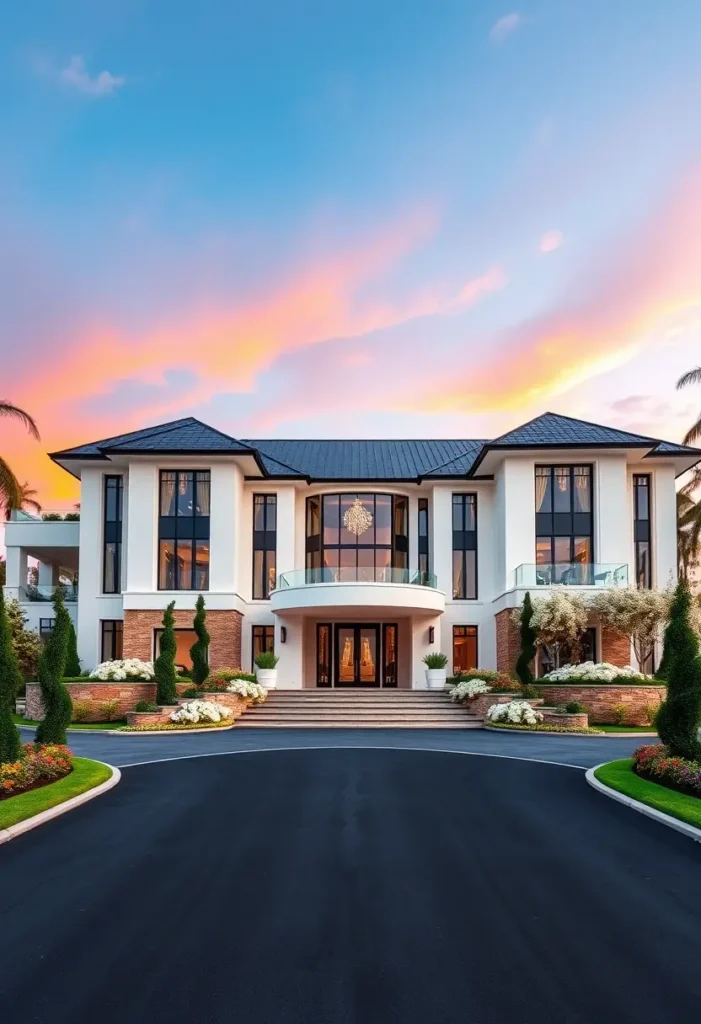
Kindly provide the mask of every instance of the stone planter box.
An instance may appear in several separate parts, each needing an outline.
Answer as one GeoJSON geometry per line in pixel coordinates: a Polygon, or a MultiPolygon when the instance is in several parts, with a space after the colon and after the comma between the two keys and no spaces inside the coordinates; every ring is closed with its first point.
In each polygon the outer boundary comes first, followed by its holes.
{"type": "Polygon", "coordinates": [[[182,705],[196,699],[206,700],[218,703],[232,710],[234,718],[239,717],[245,711],[249,703],[237,694],[224,692],[206,692],[202,698],[178,698],[178,704],[182,705]]]}
{"type": "Polygon", "coordinates": [[[161,707],[158,712],[137,712],[131,711],[126,714],[127,725],[132,726],[140,726],[161,724],[169,720],[170,713],[175,709],[172,705],[167,707],[161,707]]]}
{"type": "Polygon", "coordinates": [[[550,709],[546,709],[542,711],[544,723],[568,727],[587,728],[589,724],[587,713],[567,714],[569,713],[559,713],[550,709]]]}
{"type": "MultiPolygon", "coordinates": [[[[105,721],[105,716],[102,707],[105,703],[117,702],[116,718],[124,718],[127,712],[133,711],[137,703],[143,700],[153,703],[156,697],[156,682],[104,682],[93,680],[85,680],[80,682],[68,683],[66,687],[73,701],[87,702],[95,706],[93,711],[85,721],[105,721]]],[[[26,717],[36,720],[42,720],[44,713],[39,682],[28,682],[26,686],[26,717]]],[[[191,681],[185,680],[176,683],[178,693],[192,685],[191,681]]]]}
{"type": "Polygon", "coordinates": [[[576,700],[587,709],[589,724],[614,724],[616,716],[613,709],[617,705],[624,705],[628,711],[624,724],[635,725],[647,725],[649,720],[645,708],[656,709],[666,697],[666,688],[646,685],[615,685],[597,684],[559,685],[536,684],[548,705],[562,705],[576,700]]]}
{"type": "MultiPolygon", "coordinates": [[[[489,693],[479,695],[471,700],[465,702],[462,706],[469,712],[475,715],[479,718],[485,718],[488,708],[495,704],[499,704],[510,703],[513,699],[522,699],[516,695],[506,694],[496,694],[489,693]]],[[[536,707],[543,704],[543,698],[527,701],[531,706],[536,707]]]]}

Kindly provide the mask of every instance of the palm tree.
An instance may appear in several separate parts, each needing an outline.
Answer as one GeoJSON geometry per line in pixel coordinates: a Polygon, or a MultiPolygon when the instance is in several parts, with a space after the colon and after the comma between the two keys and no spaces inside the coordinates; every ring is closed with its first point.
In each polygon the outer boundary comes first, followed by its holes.
{"type": "Polygon", "coordinates": [[[678,561],[679,575],[688,581],[690,569],[695,566],[697,562],[699,543],[701,536],[701,502],[695,502],[684,488],[677,493],[677,526],[678,548],[678,561]]]}
{"type": "MultiPolygon", "coordinates": [[[[683,374],[677,381],[676,386],[679,390],[691,385],[701,384],[701,365],[683,374]]],[[[684,444],[693,445],[701,436],[701,415],[699,415],[696,420],[687,432],[683,440],[684,444]]]]}
{"type": "MultiPolygon", "coordinates": [[[[22,486],[7,462],[0,455],[0,503],[8,509],[21,507],[22,499],[22,486]]],[[[6,400],[0,399],[0,417],[8,416],[19,420],[36,440],[40,440],[39,431],[33,418],[25,411],[6,400]]]]}
{"type": "Polygon", "coordinates": [[[10,518],[12,508],[23,509],[30,506],[36,513],[41,513],[42,507],[37,498],[37,491],[29,486],[30,483],[26,482],[20,485],[20,501],[14,506],[6,508],[6,519],[10,518]]]}

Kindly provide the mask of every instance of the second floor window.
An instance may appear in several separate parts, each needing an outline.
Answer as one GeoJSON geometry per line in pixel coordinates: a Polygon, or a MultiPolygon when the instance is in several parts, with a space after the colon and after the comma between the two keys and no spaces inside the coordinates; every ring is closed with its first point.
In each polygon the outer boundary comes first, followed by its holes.
{"type": "Polygon", "coordinates": [[[453,599],[477,599],[477,494],[452,494],[452,539],[453,561],[453,599]]]}
{"type": "Polygon", "coordinates": [[[428,573],[430,564],[429,555],[429,516],[428,499],[424,498],[418,498],[418,570],[423,573],[428,573]]]}
{"type": "Polygon", "coordinates": [[[103,561],[103,594],[115,594],[121,592],[122,532],[123,504],[123,479],[121,475],[107,475],[104,479],[103,561]]]}
{"type": "Polygon", "coordinates": [[[276,584],[276,545],[277,523],[277,496],[273,494],[254,494],[253,499],[253,582],[252,592],[254,600],[266,600],[276,584]]]}
{"type": "Polygon", "coordinates": [[[540,584],[568,583],[593,584],[595,572],[593,565],[592,467],[588,465],[567,465],[563,466],[535,466],[536,578],[540,584]]]}
{"type": "Polygon", "coordinates": [[[652,585],[651,556],[651,520],[650,509],[651,479],[649,474],[633,474],[634,508],[635,579],[637,588],[649,589],[652,585]]]}
{"type": "Polygon", "coordinates": [[[209,586],[210,538],[210,471],[180,471],[168,470],[160,472],[159,501],[159,571],[158,587],[162,590],[207,590],[209,586]]]}

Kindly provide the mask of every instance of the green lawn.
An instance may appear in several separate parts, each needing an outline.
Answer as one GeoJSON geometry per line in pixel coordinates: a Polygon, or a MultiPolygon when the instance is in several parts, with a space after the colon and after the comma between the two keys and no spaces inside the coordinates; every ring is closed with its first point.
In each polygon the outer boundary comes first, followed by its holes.
{"type": "MultiPolygon", "coordinates": [[[[126,725],[126,719],[121,719],[108,722],[84,723],[71,723],[68,728],[81,730],[90,729],[100,730],[113,729],[126,725]]],[[[15,724],[24,726],[35,727],[39,724],[37,720],[31,720],[15,714],[13,717],[15,724]]]]}
{"type": "Polygon", "coordinates": [[[110,767],[90,759],[73,757],[73,770],[69,775],[47,785],[0,801],[0,830],[4,829],[89,790],[107,780],[112,774],[110,767]]]}
{"type": "Polygon", "coordinates": [[[656,734],[655,727],[651,725],[647,726],[619,725],[603,725],[597,723],[593,726],[598,730],[610,733],[641,733],[656,734]]]}
{"type": "Polygon", "coordinates": [[[639,777],[632,771],[633,759],[623,759],[607,763],[596,769],[595,776],[600,782],[619,792],[678,819],[701,828],[701,799],[680,793],[639,777]]]}

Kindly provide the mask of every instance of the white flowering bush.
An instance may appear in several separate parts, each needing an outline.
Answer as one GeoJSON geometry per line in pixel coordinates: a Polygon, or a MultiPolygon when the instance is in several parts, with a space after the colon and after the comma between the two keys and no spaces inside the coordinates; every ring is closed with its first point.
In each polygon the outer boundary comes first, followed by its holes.
{"type": "Polygon", "coordinates": [[[255,703],[261,703],[266,699],[268,691],[265,687],[260,684],[241,678],[233,678],[227,687],[227,692],[235,693],[244,699],[253,701],[255,703]]]}
{"type": "Polygon", "coordinates": [[[170,713],[170,721],[179,724],[218,723],[232,717],[233,713],[231,709],[217,702],[202,700],[192,700],[170,713]]]}
{"type": "Polygon", "coordinates": [[[534,709],[527,701],[511,701],[510,703],[496,704],[491,706],[487,711],[487,719],[492,722],[502,722],[508,724],[516,724],[534,726],[543,721],[543,714],[534,709]]]}
{"type": "Polygon", "coordinates": [[[450,700],[461,703],[479,695],[490,692],[492,688],[485,680],[479,679],[469,679],[456,684],[450,692],[450,700]]]}
{"type": "Polygon", "coordinates": [[[597,663],[588,661],[583,663],[564,666],[549,673],[537,681],[541,683],[569,683],[573,681],[587,683],[612,683],[622,678],[631,683],[645,683],[650,681],[650,677],[641,674],[630,665],[622,667],[605,662],[597,663]]]}
{"type": "Polygon", "coordinates": [[[99,664],[90,674],[89,678],[102,681],[147,680],[153,680],[155,676],[153,663],[134,658],[109,661],[99,664]]]}

